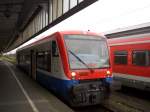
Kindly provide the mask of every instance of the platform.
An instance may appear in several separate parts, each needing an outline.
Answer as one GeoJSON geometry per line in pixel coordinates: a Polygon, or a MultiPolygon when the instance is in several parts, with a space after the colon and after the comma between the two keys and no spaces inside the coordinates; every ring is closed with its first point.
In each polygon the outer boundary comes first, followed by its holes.
{"type": "Polygon", "coordinates": [[[0,90],[0,112],[72,112],[74,111],[70,108],[60,100],[53,94],[51,92],[44,88],[35,81],[29,77],[24,73],[17,68],[16,67],[16,66],[8,62],[0,61],[0,90]]]}

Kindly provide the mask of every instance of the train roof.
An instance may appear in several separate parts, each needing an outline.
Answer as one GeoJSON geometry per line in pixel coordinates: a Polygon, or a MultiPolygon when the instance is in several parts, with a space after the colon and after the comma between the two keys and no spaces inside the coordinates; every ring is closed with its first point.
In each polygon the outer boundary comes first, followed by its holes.
{"type": "Polygon", "coordinates": [[[108,44],[111,46],[116,45],[131,44],[135,44],[146,43],[150,43],[150,33],[145,33],[147,34],[141,34],[128,36],[124,36],[117,38],[108,39],[108,44]]]}
{"type": "Polygon", "coordinates": [[[37,44],[41,44],[45,42],[45,41],[49,41],[49,39],[55,35],[59,34],[62,35],[73,34],[77,34],[88,35],[86,34],[90,35],[101,36],[103,38],[105,38],[105,36],[99,33],[97,33],[89,31],[58,31],[52,34],[50,34],[41,39],[36,41],[32,43],[17,50],[17,52],[18,52],[25,49],[29,48],[36,45],[37,44]]]}
{"type": "Polygon", "coordinates": [[[109,38],[116,38],[126,35],[127,36],[141,34],[150,33],[150,22],[146,22],[148,23],[144,23],[136,25],[126,27],[122,28],[118,28],[110,31],[104,32],[104,34],[107,38],[111,39],[109,38]]]}

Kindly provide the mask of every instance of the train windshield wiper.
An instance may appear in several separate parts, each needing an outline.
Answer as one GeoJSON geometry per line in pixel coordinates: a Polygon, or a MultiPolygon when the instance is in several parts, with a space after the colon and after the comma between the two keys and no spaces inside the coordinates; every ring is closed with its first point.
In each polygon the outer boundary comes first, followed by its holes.
{"type": "Polygon", "coordinates": [[[90,69],[88,70],[94,70],[88,66],[84,61],[73,52],[70,50],[68,50],[75,58],[79,60],[82,64],[86,66],[86,68],[90,69]]]}

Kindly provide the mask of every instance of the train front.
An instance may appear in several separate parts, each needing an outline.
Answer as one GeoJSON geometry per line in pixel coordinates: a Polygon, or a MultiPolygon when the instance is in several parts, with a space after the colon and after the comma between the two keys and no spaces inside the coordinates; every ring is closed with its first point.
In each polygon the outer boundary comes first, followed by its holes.
{"type": "Polygon", "coordinates": [[[109,89],[112,79],[112,73],[111,69],[110,64],[108,49],[107,45],[106,38],[97,35],[85,34],[67,34],[69,35],[64,35],[64,39],[68,58],[69,70],[68,76],[72,81],[72,85],[69,91],[69,100],[71,104],[71,105],[76,106],[93,105],[102,103],[108,98],[109,94],[109,89]]]}

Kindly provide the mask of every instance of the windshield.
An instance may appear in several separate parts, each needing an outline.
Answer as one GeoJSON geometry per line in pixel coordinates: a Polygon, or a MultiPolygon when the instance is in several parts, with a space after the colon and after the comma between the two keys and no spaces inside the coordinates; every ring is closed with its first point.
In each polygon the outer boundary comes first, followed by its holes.
{"type": "Polygon", "coordinates": [[[79,35],[66,35],[64,36],[66,45],[68,52],[69,60],[71,69],[79,69],[96,68],[100,68],[109,67],[109,61],[108,50],[107,46],[106,41],[104,38],[100,38],[95,36],[79,35]]]}

